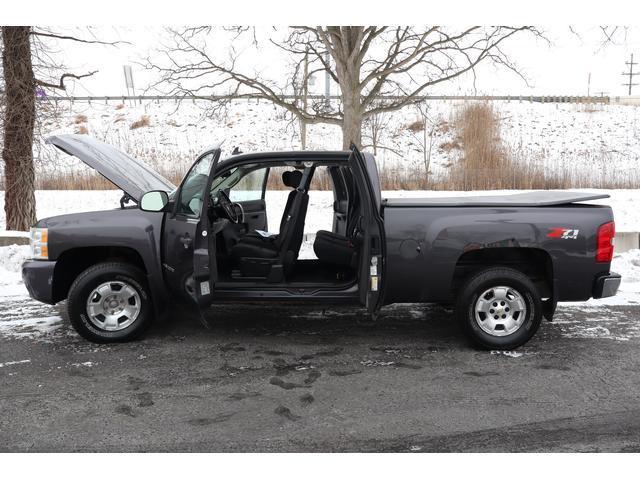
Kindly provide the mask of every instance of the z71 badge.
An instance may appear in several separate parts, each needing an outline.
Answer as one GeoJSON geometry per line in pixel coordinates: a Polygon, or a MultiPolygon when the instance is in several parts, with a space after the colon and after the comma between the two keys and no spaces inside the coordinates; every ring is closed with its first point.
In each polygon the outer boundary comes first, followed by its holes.
{"type": "Polygon", "coordinates": [[[579,229],[555,228],[551,228],[547,236],[548,238],[569,239],[577,239],[579,234],[579,229]]]}

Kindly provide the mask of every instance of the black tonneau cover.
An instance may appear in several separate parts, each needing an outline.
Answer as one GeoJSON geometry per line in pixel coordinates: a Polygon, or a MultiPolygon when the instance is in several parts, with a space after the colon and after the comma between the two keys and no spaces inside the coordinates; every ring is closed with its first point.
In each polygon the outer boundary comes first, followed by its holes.
{"type": "Polygon", "coordinates": [[[393,198],[385,199],[385,206],[390,207],[535,207],[561,205],[578,202],[608,198],[609,194],[585,193],[566,191],[535,191],[522,193],[499,195],[444,197],[414,198],[393,198]]]}

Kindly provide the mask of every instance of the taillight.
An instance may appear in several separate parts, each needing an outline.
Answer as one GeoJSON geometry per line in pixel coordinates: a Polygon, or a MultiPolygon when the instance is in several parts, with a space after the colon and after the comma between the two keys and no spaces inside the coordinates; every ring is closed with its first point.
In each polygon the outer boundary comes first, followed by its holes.
{"type": "Polygon", "coordinates": [[[597,240],[596,261],[606,263],[611,262],[613,256],[614,246],[615,226],[614,222],[609,222],[599,226],[597,234],[597,240]]]}

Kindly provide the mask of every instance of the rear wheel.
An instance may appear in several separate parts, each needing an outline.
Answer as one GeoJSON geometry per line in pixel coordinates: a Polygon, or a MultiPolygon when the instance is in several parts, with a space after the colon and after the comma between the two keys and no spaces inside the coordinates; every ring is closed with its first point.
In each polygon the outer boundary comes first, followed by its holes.
{"type": "Polygon", "coordinates": [[[86,339],[98,343],[105,343],[129,341],[138,337],[150,323],[152,312],[151,300],[144,273],[131,265],[124,263],[109,262],[95,265],[82,272],[76,279],[70,288],[67,305],[69,318],[76,331],[86,339]]]}
{"type": "Polygon", "coordinates": [[[535,286],[528,277],[516,270],[508,268],[491,268],[483,271],[470,278],[459,292],[456,304],[456,316],[464,331],[473,342],[487,349],[514,349],[526,343],[538,330],[542,317],[541,298],[535,286]]]}

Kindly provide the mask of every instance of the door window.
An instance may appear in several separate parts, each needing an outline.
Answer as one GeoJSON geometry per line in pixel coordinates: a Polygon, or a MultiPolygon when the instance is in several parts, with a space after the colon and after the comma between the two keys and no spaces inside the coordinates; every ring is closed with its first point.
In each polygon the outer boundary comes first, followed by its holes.
{"type": "Polygon", "coordinates": [[[214,157],[214,153],[208,153],[203,157],[192,167],[184,181],[180,192],[180,196],[177,207],[177,213],[185,215],[199,217],[202,207],[204,199],[204,193],[214,157]]]}

